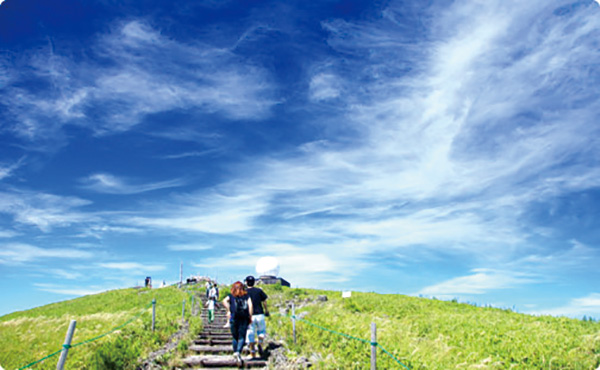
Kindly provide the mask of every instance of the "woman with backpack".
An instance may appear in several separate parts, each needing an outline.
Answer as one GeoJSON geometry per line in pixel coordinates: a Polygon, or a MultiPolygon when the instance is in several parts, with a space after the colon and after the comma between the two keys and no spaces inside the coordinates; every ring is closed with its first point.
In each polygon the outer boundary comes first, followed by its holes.
{"type": "Polygon", "coordinates": [[[233,339],[232,341],[234,356],[238,362],[242,363],[241,353],[244,346],[248,327],[252,320],[252,314],[253,310],[252,301],[248,295],[245,287],[239,280],[232,285],[230,294],[223,300],[223,304],[228,312],[228,320],[233,339]]]}

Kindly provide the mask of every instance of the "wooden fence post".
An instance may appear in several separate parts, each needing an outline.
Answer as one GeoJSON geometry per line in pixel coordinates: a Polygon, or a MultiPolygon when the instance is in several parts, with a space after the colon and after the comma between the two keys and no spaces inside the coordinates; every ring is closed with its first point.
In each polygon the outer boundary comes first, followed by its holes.
{"type": "Polygon", "coordinates": [[[376,370],[377,366],[377,362],[376,358],[377,352],[377,346],[376,323],[372,322],[371,325],[371,370],[376,370]]]}
{"type": "Polygon", "coordinates": [[[293,333],[293,339],[295,345],[296,343],[296,324],[295,309],[295,305],[293,301],[292,303],[292,315],[293,333]]]}
{"type": "Polygon", "coordinates": [[[182,304],[182,323],[184,322],[185,312],[185,301],[187,300],[183,299],[182,304]]]}
{"type": "Polygon", "coordinates": [[[76,320],[71,320],[65,339],[65,340],[61,354],[59,360],[57,364],[57,370],[63,370],[64,366],[65,363],[67,359],[68,351],[70,347],[73,335],[75,330],[76,324],[76,320]]]}
{"type": "Polygon", "coordinates": [[[152,304],[152,330],[154,333],[155,329],[155,325],[156,311],[156,299],[153,299],[152,304]]]}

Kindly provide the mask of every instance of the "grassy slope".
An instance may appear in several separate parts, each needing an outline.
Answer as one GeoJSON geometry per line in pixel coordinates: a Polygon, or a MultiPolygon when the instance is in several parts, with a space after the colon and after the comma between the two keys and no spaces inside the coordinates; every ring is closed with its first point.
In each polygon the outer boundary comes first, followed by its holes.
{"type": "MultiPolygon", "coordinates": [[[[12,313],[0,318],[0,363],[6,370],[22,367],[47,355],[61,349],[70,320],[78,320],[72,344],[79,343],[103,334],[124,323],[141,313],[140,317],[117,331],[100,339],[73,348],[69,351],[68,368],[86,369],[131,368],[136,360],[165,343],[169,336],[178,330],[181,314],[181,301],[190,297],[187,293],[172,287],[154,290],[142,289],[128,289],[116,290],[48,305],[25,311],[12,313]],[[151,302],[154,297],[157,301],[156,332],[151,332],[151,302]]],[[[35,369],[55,369],[59,354],[31,368],[35,369]]],[[[192,318],[191,325],[196,331],[201,324],[199,318],[192,318]]],[[[187,307],[188,313],[190,305],[188,301],[187,307]]]]}
{"type": "MultiPolygon", "coordinates": [[[[305,312],[305,319],[318,325],[366,340],[370,339],[370,322],[377,323],[379,343],[410,369],[596,369],[600,364],[600,324],[564,318],[535,317],[492,308],[480,308],[462,304],[395,295],[383,295],[372,293],[353,293],[353,298],[342,300],[340,292],[266,287],[272,312],[277,312],[276,306],[284,307],[287,301],[294,300],[297,306],[307,304],[296,311],[298,315],[305,312]],[[328,295],[328,302],[315,302],[317,295],[328,295]]],[[[23,366],[61,348],[69,321],[76,318],[77,328],[73,342],[78,343],[102,334],[134,317],[156,297],[157,301],[157,331],[153,334],[149,329],[151,322],[151,309],[146,309],[141,317],[119,331],[98,340],[73,348],[69,353],[69,368],[86,369],[133,369],[136,360],[162,345],[178,328],[181,315],[181,301],[189,295],[173,287],[157,290],[118,290],[49,305],[0,317],[0,363],[8,370],[23,366]]],[[[274,315],[268,322],[270,334],[285,340],[292,356],[312,356],[318,369],[368,369],[370,348],[368,344],[324,331],[303,322],[297,324],[298,344],[292,345],[290,318],[274,315]]],[[[382,352],[378,350],[379,368],[403,368],[382,352]]],[[[57,355],[32,368],[39,369],[52,369],[56,367],[57,355]]],[[[198,318],[193,318],[193,330],[199,330],[201,324],[198,318]]],[[[222,297],[228,292],[222,288],[222,297]]]]}
{"type": "MultiPolygon", "coordinates": [[[[295,300],[297,305],[308,300],[312,303],[319,294],[327,295],[329,301],[309,304],[297,310],[296,315],[306,311],[305,319],[321,326],[366,340],[370,340],[370,323],[374,321],[377,325],[377,342],[411,369],[470,369],[596,369],[600,364],[600,323],[564,318],[530,316],[493,308],[481,308],[463,304],[396,295],[383,295],[372,293],[354,293],[350,299],[341,299],[341,292],[266,287],[271,305],[282,305],[289,300],[295,300]]],[[[297,346],[292,345],[290,319],[275,315],[269,322],[269,332],[285,340],[293,354],[309,357],[313,353],[324,360],[316,367],[326,369],[363,369],[369,367],[370,345],[321,330],[301,321],[297,325],[297,346]]],[[[382,368],[404,368],[382,352],[378,351],[378,365],[382,368]]]]}

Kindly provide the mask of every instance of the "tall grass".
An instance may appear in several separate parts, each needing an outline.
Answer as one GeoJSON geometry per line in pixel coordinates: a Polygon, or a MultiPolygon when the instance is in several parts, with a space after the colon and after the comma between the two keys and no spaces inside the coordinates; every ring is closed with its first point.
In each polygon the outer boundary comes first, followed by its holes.
{"type": "MultiPolygon", "coordinates": [[[[352,298],[342,299],[340,292],[266,287],[271,305],[293,300],[298,306],[307,300],[312,303],[296,310],[296,315],[304,314],[304,319],[329,329],[370,341],[370,322],[377,323],[377,342],[410,369],[583,369],[596,369],[600,364],[600,323],[545,316],[539,317],[515,313],[508,310],[476,307],[466,304],[395,295],[384,295],[372,293],[353,293],[352,298]],[[316,295],[327,295],[328,302],[315,302],[316,295]]],[[[292,345],[291,330],[291,321],[288,317],[274,316],[269,322],[270,332],[285,340],[292,355],[322,359],[316,367],[321,369],[363,369],[369,367],[370,353],[370,344],[328,332],[301,321],[297,322],[297,345],[292,345]]],[[[403,368],[394,360],[379,350],[378,355],[378,365],[383,369],[403,368]]]]}
{"type": "MultiPolygon", "coordinates": [[[[137,361],[166,342],[170,336],[178,330],[181,322],[181,312],[182,300],[187,299],[186,315],[191,327],[191,331],[199,332],[201,324],[199,317],[189,316],[190,305],[188,293],[173,287],[153,290],[145,289],[125,289],[112,291],[52,304],[0,317],[0,364],[7,369],[19,368],[44,357],[49,354],[61,349],[70,320],[78,320],[72,344],[80,343],[104,334],[125,323],[141,313],[138,318],[116,331],[94,341],[70,349],[68,359],[68,368],[79,369],[125,369],[134,368],[137,361]],[[153,298],[157,300],[156,331],[151,330],[152,314],[151,303],[153,298]]],[[[55,369],[58,355],[33,366],[32,369],[55,369]]]]}

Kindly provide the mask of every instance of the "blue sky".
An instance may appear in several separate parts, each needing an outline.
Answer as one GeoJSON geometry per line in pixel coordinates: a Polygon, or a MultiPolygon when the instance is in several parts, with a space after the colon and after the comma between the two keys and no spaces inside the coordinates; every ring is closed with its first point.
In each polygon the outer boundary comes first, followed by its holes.
{"type": "Polygon", "coordinates": [[[282,276],[295,286],[417,295],[514,308],[524,313],[600,317],[600,89],[600,7],[593,1],[274,1],[218,1],[6,0],[0,6],[0,314],[100,291],[141,284],[147,274],[157,281],[177,282],[182,261],[185,274],[209,274],[227,284],[254,272],[255,261],[266,255],[279,258],[282,276]]]}

